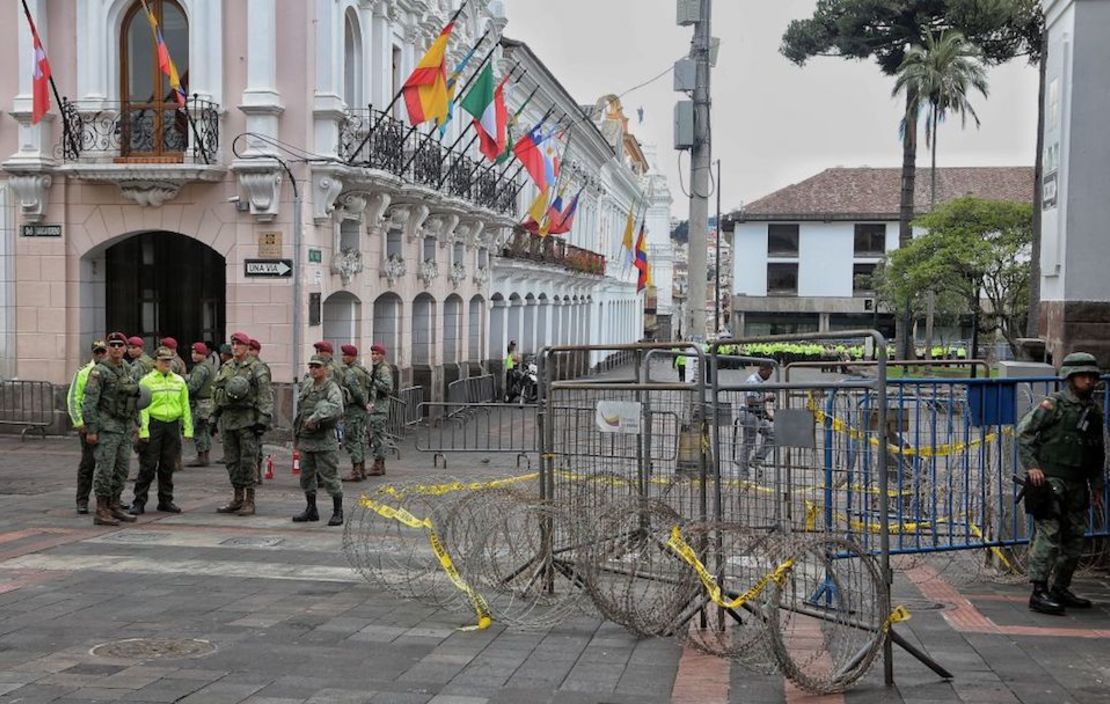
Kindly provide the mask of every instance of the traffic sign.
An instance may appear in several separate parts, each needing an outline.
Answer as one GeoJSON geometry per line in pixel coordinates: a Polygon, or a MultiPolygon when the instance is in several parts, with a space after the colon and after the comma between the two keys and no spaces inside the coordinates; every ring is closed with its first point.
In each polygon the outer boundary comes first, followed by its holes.
{"type": "Polygon", "coordinates": [[[291,276],[293,269],[291,260],[287,259],[246,259],[244,262],[244,275],[250,277],[266,277],[283,278],[291,276]]]}

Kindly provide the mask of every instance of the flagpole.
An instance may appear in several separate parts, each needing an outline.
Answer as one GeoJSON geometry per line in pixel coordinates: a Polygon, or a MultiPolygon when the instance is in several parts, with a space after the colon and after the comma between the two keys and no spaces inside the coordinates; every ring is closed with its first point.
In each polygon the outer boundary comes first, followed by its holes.
{"type": "MultiPolygon", "coordinates": [[[[465,134],[468,129],[475,123],[472,119],[466,126],[452,145],[448,149],[449,153],[453,152],[458,143],[465,134]]],[[[465,155],[473,145],[480,135],[475,131],[470,140],[459,154],[465,155]]],[[[450,168],[445,171],[443,176],[437,184],[437,190],[443,187],[450,176],[451,169],[450,168]]],[[[479,160],[476,165],[469,173],[468,179],[472,179],[476,172],[485,165],[479,160]]],[[[513,66],[514,72],[518,66],[513,66]]],[[[508,76],[512,77],[512,70],[508,76]]]]}
{"type": "MultiPolygon", "coordinates": [[[[448,148],[449,152],[454,150],[454,149],[465,135],[467,130],[473,123],[473,121],[468,121],[467,124],[454,141],[448,148]]],[[[519,62],[518,60],[509,73],[507,74],[507,78],[511,78],[513,74],[519,66],[519,62]]],[[[474,140],[478,138],[476,133],[468,145],[464,150],[465,151],[472,145],[474,140]]],[[[482,66],[479,66],[479,71],[481,70],[482,66]]]]}
{"type": "MultiPolygon", "coordinates": [[[[79,153],[72,133],[69,128],[69,124],[63,109],[64,104],[60,96],[53,77],[53,73],[51,70],[48,80],[62,119],[63,135],[63,139],[69,141],[71,150],[75,155],[79,153]]],[[[42,41],[37,32],[37,27],[34,22],[28,6],[26,0],[21,0],[23,7],[34,37],[38,37],[40,45],[42,41]]],[[[46,54],[45,45],[42,51],[46,54]]],[[[47,61],[49,62],[48,54],[47,61]]]]}
{"type": "MultiPolygon", "coordinates": [[[[363,148],[367,145],[374,134],[381,121],[373,123],[365,136],[353,152],[347,163],[354,164],[354,159],[363,148]]],[[[404,87],[402,87],[394,96],[383,111],[383,115],[388,115],[393,108],[404,93],[404,87]]],[[[462,0],[460,5],[446,25],[452,25],[458,18],[470,0],[462,0]]],[[[406,134],[406,139],[411,132],[406,134]]],[[[412,129],[416,129],[414,125],[412,129]]]]}
{"type": "MultiPolygon", "coordinates": [[[[495,42],[474,72],[469,78],[459,93],[465,93],[471,84],[479,74],[487,62],[492,58],[493,54],[499,46],[499,42],[495,42]]],[[[411,155],[401,170],[402,174],[406,172],[408,167],[413,163],[431,140],[437,130],[434,127],[424,138],[411,155]]]]}

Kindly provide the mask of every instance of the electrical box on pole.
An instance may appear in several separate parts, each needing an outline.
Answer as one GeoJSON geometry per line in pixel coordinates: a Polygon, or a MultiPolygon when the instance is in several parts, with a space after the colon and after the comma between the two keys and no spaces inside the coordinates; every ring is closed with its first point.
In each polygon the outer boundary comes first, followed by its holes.
{"type": "Polygon", "coordinates": [[[681,59],[675,62],[673,72],[673,90],[676,92],[692,92],[696,84],[696,62],[692,59],[681,59]]]}
{"type": "Polygon", "coordinates": [[[700,0],[677,0],[677,24],[680,26],[690,26],[700,21],[701,17],[700,0]]]}
{"type": "Polygon", "coordinates": [[[692,149],[694,145],[694,102],[689,100],[676,102],[674,113],[674,149],[679,150],[685,150],[692,149]]]}

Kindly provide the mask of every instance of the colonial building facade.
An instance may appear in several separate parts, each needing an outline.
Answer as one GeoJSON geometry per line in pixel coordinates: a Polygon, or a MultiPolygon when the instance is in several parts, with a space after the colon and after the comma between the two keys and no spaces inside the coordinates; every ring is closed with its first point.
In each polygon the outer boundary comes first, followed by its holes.
{"type": "MultiPolygon", "coordinates": [[[[733,331],[748,336],[857,329],[875,327],[893,336],[893,314],[876,308],[875,296],[868,286],[870,274],[885,255],[898,248],[900,168],[846,168],[836,167],[772,193],[723,218],[722,229],[733,232],[733,331]]],[[[993,200],[1031,201],[1033,190],[1033,169],[1029,167],[985,167],[977,168],[940,168],[937,173],[937,203],[968,195],[993,200]]],[[[929,209],[931,176],[928,169],[917,169],[915,211],[922,214],[929,209]]]]}
{"type": "MultiPolygon", "coordinates": [[[[522,262],[511,254],[529,192],[515,166],[488,166],[463,130],[470,119],[459,110],[445,132],[409,128],[403,105],[390,103],[412,68],[458,6],[458,0],[246,0],[230,3],[195,0],[148,0],[188,93],[186,110],[179,110],[159,65],[141,0],[28,1],[49,56],[61,100],[40,124],[31,124],[33,44],[20,7],[10,7],[0,35],[10,70],[0,77],[0,99],[11,107],[0,124],[0,375],[64,383],[93,340],[116,328],[152,341],[161,336],[218,343],[239,328],[260,340],[276,381],[292,381],[316,340],[385,345],[407,382],[425,385],[439,398],[445,382],[501,359],[510,330],[535,349],[546,343],[636,340],[635,289],[605,265],[607,198],[637,199],[642,178],[610,154],[590,119],[578,124],[567,160],[576,184],[585,184],[584,204],[561,259],[522,262]]],[[[554,105],[570,115],[575,105],[523,44],[497,41],[507,24],[499,4],[469,3],[456,23],[447,62],[452,67],[485,34],[472,67],[490,50],[502,75],[519,62],[528,70],[511,92],[518,104],[537,84],[540,88],[521,125],[554,105]]]]}

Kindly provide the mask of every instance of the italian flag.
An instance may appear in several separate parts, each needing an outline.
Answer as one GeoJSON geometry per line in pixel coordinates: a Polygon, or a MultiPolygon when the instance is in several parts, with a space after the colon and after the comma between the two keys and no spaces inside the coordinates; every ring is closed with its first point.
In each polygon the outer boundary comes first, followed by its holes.
{"type": "Polygon", "coordinates": [[[494,161],[505,150],[508,116],[504,98],[505,79],[495,82],[491,63],[487,63],[475,80],[473,86],[460,103],[461,107],[474,117],[474,122],[479,135],[480,151],[489,161],[494,161]]]}

